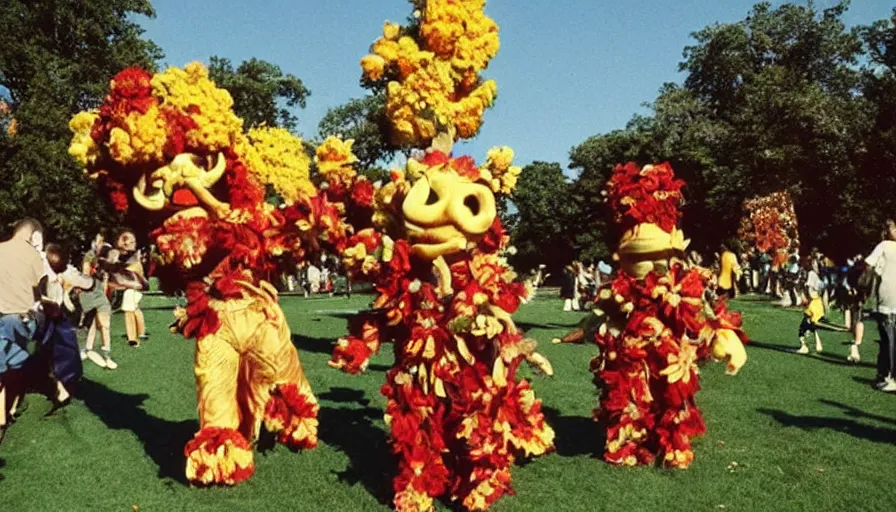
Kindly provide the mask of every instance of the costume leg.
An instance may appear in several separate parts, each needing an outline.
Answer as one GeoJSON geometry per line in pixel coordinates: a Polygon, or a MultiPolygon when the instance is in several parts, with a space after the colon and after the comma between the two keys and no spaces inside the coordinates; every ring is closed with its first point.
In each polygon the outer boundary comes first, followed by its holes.
{"type": "Polygon", "coordinates": [[[279,304],[268,305],[268,318],[259,312],[256,321],[260,325],[252,335],[247,348],[248,368],[241,374],[247,379],[240,386],[239,401],[248,414],[243,420],[241,430],[257,434],[262,418],[269,430],[277,435],[278,441],[294,449],[314,448],[317,444],[317,413],[319,408],[308,381],[303,372],[297,351],[292,343],[289,329],[279,304]]]}
{"type": "Polygon", "coordinates": [[[507,384],[503,386],[494,385],[489,389],[485,389],[485,394],[493,397],[491,401],[479,400],[473,401],[474,409],[462,411],[463,416],[475,422],[478,428],[469,430],[462,423],[460,432],[449,432],[448,439],[462,439],[467,449],[459,450],[460,461],[455,463],[459,474],[454,477],[455,488],[452,492],[467,510],[485,510],[505,494],[512,493],[511,480],[511,470],[514,460],[513,449],[529,456],[545,454],[553,445],[554,432],[544,421],[540,400],[536,400],[533,391],[526,380],[516,381],[515,368],[510,368],[507,374],[507,384]]]}
{"type": "Polygon", "coordinates": [[[395,509],[401,512],[430,511],[433,506],[433,498],[443,495],[448,489],[450,474],[443,458],[443,450],[447,448],[441,421],[445,416],[444,404],[439,404],[433,395],[426,393],[410,374],[395,367],[387,374],[387,383],[382,390],[387,399],[385,419],[391,433],[390,438],[393,451],[397,455],[398,471],[393,480],[395,509]]]}
{"type": "Polygon", "coordinates": [[[201,429],[185,447],[185,454],[187,458],[186,475],[191,482],[199,484],[223,484],[232,485],[249,478],[254,472],[253,454],[251,446],[244,436],[238,432],[240,417],[236,399],[240,354],[234,346],[233,332],[222,325],[220,329],[198,341],[195,364],[200,422],[201,429]]]}

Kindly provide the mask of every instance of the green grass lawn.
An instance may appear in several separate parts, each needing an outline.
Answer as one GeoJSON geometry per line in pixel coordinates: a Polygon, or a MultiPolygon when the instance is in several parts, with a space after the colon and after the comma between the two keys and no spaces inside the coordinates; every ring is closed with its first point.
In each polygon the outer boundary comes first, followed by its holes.
{"type": "MultiPolygon", "coordinates": [[[[689,471],[611,467],[594,456],[600,451],[598,426],[590,420],[595,394],[587,364],[596,349],[592,346],[554,346],[549,340],[566,332],[581,316],[562,312],[560,300],[546,296],[522,308],[515,318],[551,360],[557,375],[532,379],[557,434],[557,451],[514,469],[515,496],[504,497],[493,510],[657,510],[668,511],[891,510],[896,500],[896,396],[873,391],[868,385],[876,372],[869,362],[876,354],[876,330],[869,321],[861,365],[847,364],[844,333],[821,332],[827,350],[822,355],[800,356],[793,353],[801,313],[749,299],[734,302],[733,308],[743,311],[748,334],[752,339],[747,364],[737,377],[725,376],[723,364],[708,363],[703,370],[698,398],[709,432],[695,442],[696,459],[689,471]]],[[[182,447],[198,427],[192,369],[193,343],[167,333],[171,303],[162,297],[148,297],[144,303],[151,339],[138,349],[130,349],[119,335],[124,332],[122,316],[115,315],[113,355],[121,367],[115,371],[102,370],[88,361],[78,400],[52,417],[42,418],[51,405],[39,395],[30,395],[27,409],[0,447],[0,507],[4,511],[193,511],[388,510],[393,467],[382,419],[384,400],[379,391],[392,358],[389,346],[373,361],[367,375],[347,376],[326,366],[333,340],[344,332],[345,315],[364,306],[369,298],[282,299],[305,369],[320,401],[320,445],[314,450],[295,454],[282,446],[262,446],[256,457],[256,473],[251,480],[234,488],[196,489],[184,484],[182,447]]]]}

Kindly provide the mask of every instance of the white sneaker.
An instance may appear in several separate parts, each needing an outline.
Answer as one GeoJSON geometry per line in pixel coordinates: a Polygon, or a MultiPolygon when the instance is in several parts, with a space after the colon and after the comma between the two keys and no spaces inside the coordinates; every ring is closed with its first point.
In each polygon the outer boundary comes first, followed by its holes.
{"type": "Polygon", "coordinates": [[[80,359],[83,361],[87,359],[87,353],[85,350],[81,350],[80,353],[80,359]]]}
{"type": "Polygon", "coordinates": [[[854,362],[856,363],[860,361],[860,356],[858,348],[858,346],[854,344],[852,344],[850,348],[850,353],[847,359],[850,362],[854,362]]]}
{"type": "Polygon", "coordinates": [[[816,353],[822,353],[823,351],[823,346],[821,342],[817,342],[816,345],[815,349],[816,353]]]}
{"type": "Polygon", "coordinates": [[[115,363],[109,356],[105,356],[105,365],[106,369],[113,370],[117,369],[118,367],[117,363],[115,363]]]}
{"type": "Polygon", "coordinates": [[[106,361],[100,354],[93,350],[89,350],[86,354],[86,357],[98,366],[102,368],[106,368],[106,361]]]}
{"type": "Polygon", "coordinates": [[[887,377],[884,382],[885,382],[884,386],[879,390],[886,392],[896,392],[896,380],[890,377],[887,377]]]}
{"type": "Polygon", "coordinates": [[[809,352],[808,346],[804,344],[796,351],[796,353],[801,354],[808,354],[809,352]]]}

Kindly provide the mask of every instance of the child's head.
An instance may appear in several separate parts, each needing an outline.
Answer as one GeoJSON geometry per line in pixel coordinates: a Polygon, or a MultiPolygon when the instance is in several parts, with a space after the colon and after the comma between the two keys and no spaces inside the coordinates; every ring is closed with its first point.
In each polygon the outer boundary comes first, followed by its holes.
{"type": "Polygon", "coordinates": [[[49,267],[56,273],[63,273],[66,269],[69,263],[69,255],[60,245],[53,243],[48,243],[45,248],[45,253],[49,267]]]}

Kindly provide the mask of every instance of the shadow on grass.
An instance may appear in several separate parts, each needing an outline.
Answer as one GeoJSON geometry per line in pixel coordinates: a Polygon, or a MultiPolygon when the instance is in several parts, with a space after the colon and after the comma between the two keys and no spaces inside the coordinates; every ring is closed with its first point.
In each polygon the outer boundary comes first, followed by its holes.
{"type": "Polygon", "coordinates": [[[335,345],[335,339],[331,338],[314,338],[295,333],[291,335],[292,344],[298,349],[300,356],[302,352],[310,352],[331,355],[335,345]]]}
{"type": "Polygon", "coordinates": [[[552,322],[546,323],[533,323],[521,321],[522,322],[515,322],[517,327],[525,331],[532,329],[552,329],[561,328],[571,330],[578,327],[580,322],[575,322],[571,324],[564,324],[552,322]]]}
{"type": "MultiPolygon", "coordinates": [[[[5,459],[0,458],[0,469],[4,468],[6,465],[5,459]]],[[[0,482],[2,482],[5,478],[5,477],[1,472],[0,474],[0,482]]]]}
{"type": "Polygon", "coordinates": [[[852,417],[865,418],[884,423],[896,425],[896,419],[886,417],[872,414],[862,411],[852,406],[825,399],[818,400],[823,404],[839,408],[845,414],[852,417]]]}
{"type": "MultiPolygon", "coordinates": [[[[753,347],[766,350],[772,350],[800,357],[808,357],[817,359],[829,363],[841,366],[860,367],[872,368],[876,367],[870,363],[864,362],[854,363],[849,361],[845,358],[824,352],[815,354],[814,350],[811,354],[796,354],[796,347],[783,346],[751,340],[746,346],[748,351],[753,347]]],[[[806,342],[811,345],[811,340],[806,342]]]]}
{"type": "MultiPolygon", "coordinates": [[[[878,443],[891,444],[896,437],[896,429],[878,427],[865,424],[849,419],[830,417],[802,416],[793,415],[785,411],[761,408],[756,411],[770,416],[783,425],[795,427],[811,431],[823,429],[835,430],[852,436],[856,438],[863,439],[878,443]]],[[[863,417],[874,417],[867,415],[863,417]]]]}
{"type": "Polygon", "coordinates": [[[112,390],[101,384],[84,378],[80,383],[78,394],[88,409],[96,415],[108,427],[112,429],[132,431],[143,443],[145,451],[159,467],[159,477],[170,478],[182,484],[187,485],[185,474],[185,457],[182,449],[198,428],[198,420],[186,420],[177,422],[160,419],[147,413],[141,405],[150,396],[146,394],[127,394],[112,390]]]}
{"type": "Polygon", "coordinates": [[[874,379],[862,377],[852,377],[853,380],[858,383],[864,385],[871,386],[876,382],[874,379]]]}
{"type": "Polygon", "coordinates": [[[606,438],[604,429],[589,416],[563,416],[558,409],[547,407],[543,408],[547,423],[554,429],[556,434],[555,439],[556,453],[561,456],[570,457],[585,455],[603,458],[606,438]]]}
{"type": "Polygon", "coordinates": [[[341,404],[355,404],[359,406],[330,407],[322,404],[319,413],[319,436],[323,442],[344,453],[349,459],[349,466],[343,471],[335,473],[340,481],[350,485],[361,484],[383,505],[391,505],[393,494],[391,479],[396,472],[395,462],[387,441],[387,433],[373,422],[383,417],[383,410],[369,406],[370,401],[362,390],[337,387],[317,396],[323,401],[335,402],[341,404]]]}

